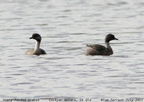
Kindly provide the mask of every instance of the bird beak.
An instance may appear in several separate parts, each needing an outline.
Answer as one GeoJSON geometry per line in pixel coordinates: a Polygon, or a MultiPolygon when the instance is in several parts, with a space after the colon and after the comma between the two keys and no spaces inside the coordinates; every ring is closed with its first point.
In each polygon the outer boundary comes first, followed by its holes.
{"type": "Polygon", "coordinates": [[[116,38],[115,38],[115,40],[120,40],[116,38]]]}
{"type": "Polygon", "coordinates": [[[33,39],[33,37],[28,38],[31,39],[33,39]]]}

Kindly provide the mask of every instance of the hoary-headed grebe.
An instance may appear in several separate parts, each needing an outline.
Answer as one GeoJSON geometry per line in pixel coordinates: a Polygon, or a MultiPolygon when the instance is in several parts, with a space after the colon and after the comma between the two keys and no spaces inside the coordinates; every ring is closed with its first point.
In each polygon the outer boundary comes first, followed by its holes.
{"type": "Polygon", "coordinates": [[[109,42],[112,40],[119,40],[116,38],[115,37],[113,34],[110,34],[106,35],[105,39],[105,43],[106,47],[98,44],[88,45],[86,46],[90,48],[89,49],[88,48],[84,54],[87,55],[112,55],[113,53],[113,51],[111,47],[109,42]]]}
{"type": "Polygon", "coordinates": [[[40,48],[40,44],[42,39],[40,35],[36,33],[34,33],[31,38],[30,36],[30,39],[35,39],[36,40],[35,47],[31,49],[29,49],[28,52],[27,50],[25,54],[28,55],[37,55],[46,54],[46,52],[42,49],[40,48]]]}

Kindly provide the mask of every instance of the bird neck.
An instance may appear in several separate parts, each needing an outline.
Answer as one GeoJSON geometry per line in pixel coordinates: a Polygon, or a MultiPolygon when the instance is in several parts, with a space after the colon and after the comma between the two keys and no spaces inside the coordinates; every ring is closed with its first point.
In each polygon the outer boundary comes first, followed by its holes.
{"type": "Polygon", "coordinates": [[[35,47],[34,50],[37,51],[40,47],[40,45],[41,41],[37,41],[36,39],[35,47]]]}
{"type": "Polygon", "coordinates": [[[113,55],[113,51],[110,45],[110,43],[105,41],[106,47],[111,55],[112,53],[113,55]]]}

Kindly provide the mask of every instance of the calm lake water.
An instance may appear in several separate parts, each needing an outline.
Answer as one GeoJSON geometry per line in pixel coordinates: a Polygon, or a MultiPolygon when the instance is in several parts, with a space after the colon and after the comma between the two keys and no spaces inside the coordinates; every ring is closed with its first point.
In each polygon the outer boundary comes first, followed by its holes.
{"type": "MultiPolygon", "coordinates": [[[[24,98],[35,99],[39,99],[43,102],[49,102],[49,98],[59,98],[66,99],[64,98],[77,99],[70,102],[86,102],[86,98],[90,100],[87,102],[119,102],[110,100],[111,99],[123,99],[123,102],[127,102],[126,99],[135,98],[143,98],[144,94],[144,47],[143,49],[144,41],[144,1],[140,0],[1,0],[0,3],[0,57],[0,97],[1,101],[4,99],[24,98]],[[87,49],[86,44],[104,44],[104,38],[109,33],[113,34],[120,40],[111,42],[111,45],[114,51],[114,54],[110,56],[86,56],[82,53],[87,49]],[[35,41],[28,38],[34,33],[39,33],[43,37],[41,46],[47,53],[47,55],[39,56],[31,56],[23,54],[30,48],[33,48],[35,41]],[[81,98],[85,101],[80,101],[81,98]]],[[[144,100],[138,102],[144,102],[144,100]]]]}

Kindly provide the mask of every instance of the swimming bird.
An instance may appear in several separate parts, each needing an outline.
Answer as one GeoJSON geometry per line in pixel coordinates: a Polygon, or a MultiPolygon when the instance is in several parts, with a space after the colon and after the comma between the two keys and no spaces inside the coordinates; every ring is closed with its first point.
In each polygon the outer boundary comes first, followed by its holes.
{"type": "Polygon", "coordinates": [[[31,35],[33,36],[29,38],[32,39],[36,40],[35,47],[31,49],[29,49],[28,52],[27,50],[25,54],[28,55],[37,55],[46,54],[46,53],[42,48],[41,50],[40,45],[42,38],[38,33],[35,33],[31,35]]]}
{"type": "Polygon", "coordinates": [[[86,55],[112,55],[113,53],[113,51],[110,45],[110,41],[113,40],[119,40],[116,38],[115,37],[113,34],[109,34],[107,35],[106,35],[105,39],[105,43],[106,47],[102,45],[97,44],[89,45],[86,46],[90,48],[86,50],[87,51],[83,53],[86,55]]]}

